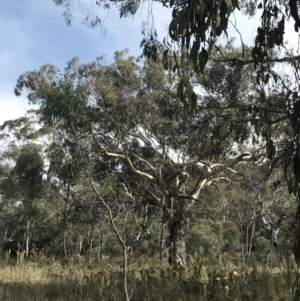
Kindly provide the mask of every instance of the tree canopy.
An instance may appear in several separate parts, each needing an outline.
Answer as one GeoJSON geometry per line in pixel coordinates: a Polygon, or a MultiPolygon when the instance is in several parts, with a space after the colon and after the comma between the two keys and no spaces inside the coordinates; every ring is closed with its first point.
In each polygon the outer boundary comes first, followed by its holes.
{"type": "Polygon", "coordinates": [[[252,89],[251,80],[245,69],[244,76],[238,77],[241,84],[227,88],[237,70],[224,70],[220,64],[213,64],[201,87],[206,91],[205,95],[198,95],[198,102],[193,111],[185,110],[174,89],[173,79],[166,74],[161,64],[145,61],[142,66],[132,57],[127,57],[126,51],[115,53],[115,63],[107,66],[100,60],[87,64],[80,64],[77,59],[71,60],[62,76],[58,73],[45,75],[42,70],[56,70],[53,66],[44,66],[38,71],[28,72],[20,77],[15,90],[19,94],[23,89],[27,90],[29,99],[40,107],[38,114],[41,123],[54,128],[58,136],[50,146],[48,152],[52,167],[60,178],[76,186],[82,174],[87,175],[94,190],[100,189],[95,183],[111,174],[115,174],[126,187],[125,191],[138,191],[131,196],[144,199],[145,203],[161,209],[163,214],[162,223],[169,225],[170,238],[174,246],[174,259],[177,264],[186,265],[185,242],[184,235],[187,225],[187,215],[192,205],[199,200],[200,192],[206,187],[219,181],[226,181],[226,175],[238,162],[248,161],[249,154],[240,151],[232,153],[234,143],[244,144],[250,135],[250,128],[245,119],[249,114],[247,110],[238,115],[233,106],[240,105],[248,108],[246,96],[244,105],[231,98],[232,93],[248,95],[252,89]],[[222,76],[211,81],[210,77],[218,67],[221,74],[227,75],[228,82],[222,81],[222,76]],[[126,179],[127,172],[130,179],[126,179]]]}
{"type": "MultiPolygon", "coordinates": [[[[99,257],[106,252],[123,256],[122,270],[126,284],[127,257],[132,252],[139,254],[159,254],[162,263],[167,252],[168,262],[177,267],[189,265],[189,259],[197,257],[197,252],[204,258],[215,258],[221,254],[240,255],[243,263],[250,264],[254,255],[268,263],[272,254],[283,252],[290,254],[295,224],[293,217],[297,207],[295,200],[288,192],[298,193],[298,166],[297,105],[294,94],[289,92],[293,87],[293,74],[275,74],[276,64],[270,65],[268,82],[258,82],[255,64],[235,64],[236,59],[251,60],[251,47],[235,48],[232,39],[226,45],[213,48],[200,81],[192,75],[190,81],[196,101],[192,104],[183,102],[178,94],[187,92],[176,83],[185,81],[178,72],[168,72],[162,63],[130,56],[127,50],[115,52],[113,64],[106,64],[102,56],[85,65],[75,56],[61,72],[54,65],[48,64],[22,74],[18,79],[15,89],[17,95],[26,94],[29,101],[37,106],[27,117],[5,122],[1,127],[1,139],[9,141],[0,165],[0,196],[2,201],[0,229],[4,234],[4,247],[16,249],[19,244],[29,254],[30,246],[36,245],[40,248],[46,248],[48,254],[59,254],[63,257],[88,254],[97,248],[99,257]],[[54,242],[46,243],[47,237],[52,237],[54,242]]],[[[297,242],[294,251],[297,264],[299,261],[297,242]]],[[[128,300],[128,290],[124,285],[124,293],[128,300]]]]}

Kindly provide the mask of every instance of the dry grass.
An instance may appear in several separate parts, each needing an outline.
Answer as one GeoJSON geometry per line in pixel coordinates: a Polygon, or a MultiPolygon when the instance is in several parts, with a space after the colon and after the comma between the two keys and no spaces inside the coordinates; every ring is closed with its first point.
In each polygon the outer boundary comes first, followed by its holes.
{"type": "MultiPolygon", "coordinates": [[[[128,274],[128,285],[130,289],[134,288],[131,301],[172,300],[176,297],[176,301],[185,300],[194,301],[208,300],[212,301],[235,300],[249,301],[270,300],[278,301],[287,300],[292,300],[291,288],[295,277],[295,269],[287,271],[284,264],[267,269],[259,266],[255,268],[249,268],[233,265],[229,262],[225,264],[221,259],[217,266],[209,266],[200,261],[192,260],[188,268],[180,271],[173,269],[166,264],[161,270],[159,261],[154,258],[141,257],[135,260],[131,259],[128,274]]],[[[106,260],[100,264],[90,264],[82,259],[70,260],[61,262],[43,258],[32,262],[21,260],[17,262],[3,261],[0,265],[0,301],[5,300],[26,301],[33,300],[42,301],[85,300],[89,301],[100,300],[106,301],[123,300],[122,289],[120,259],[115,259],[114,262],[106,260]]]]}
{"type": "Polygon", "coordinates": [[[42,301],[47,300],[106,300],[102,297],[105,286],[106,279],[111,278],[114,274],[118,275],[120,268],[105,268],[104,264],[100,267],[92,267],[84,264],[68,263],[56,261],[47,261],[41,262],[37,262],[9,263],[2,263],[0,269],[0,300],[20,300],[24,301],[31,300],[38,300],[42,301]]]}

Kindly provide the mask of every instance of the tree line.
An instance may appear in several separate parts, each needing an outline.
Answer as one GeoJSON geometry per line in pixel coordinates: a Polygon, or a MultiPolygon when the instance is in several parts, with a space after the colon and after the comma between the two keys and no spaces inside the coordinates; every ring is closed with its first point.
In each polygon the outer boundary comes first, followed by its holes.
{"type": "MultiPolygon", "coordinates": [[[[209,251],[200,237],[209,245],[203,229],[222,234],[223,247],[219,244],[219,251],[231,248],[229,241],[233,239],[237,249],[246,263],[255,248],[259,236],[268,241],[267,254],[282,247],[279,231],[283,226],[285,235],[292,241],[295,225],[292,218],[296,203],[288,193],[294,189],[294,185],[284,186],[285,178],[294,181],[296,167],[290,161],[294,134],[286,94],[273,86],[269,93],[257,87],[253,65],[234,65],[229,68],[216,51],[208,66],[202,82],[194,85],[198,90],[196,107],[192,110],[184,105],[176,93],[177,74],[165,72],[162,64],[132,57],[125,51],[115,52],[114,62],[109,66],[100,58],[91,63],[81,64],[78,58],[72,58],[62,74],[54,65],[43,65],[39,70],[27,72],[19,77],[15,90],[16,94],[26,93],[29,101],[39,107],[20,119],[7,121],[1,127],[1,138],[4,143],[1,166],[2,242],[4,250],[25,250],[28,257],[31,249],[42,250],[57,256],[82,255],[95,249],[100,259],[102,251],[116,243],[126,256],[135,250],[153,248],[153,254],[168,254],[169,263],[185,267],[189,255],[198,248],[209,251]],[[199,242],[198,246],[190,237],[199,242]]],[[[241,54],[242,49],[236,49],[231,41],[220,50],[228,58],[241,54]]],[[[284,249],[291,249],[290,243],[283,243],[284,249]]]]}

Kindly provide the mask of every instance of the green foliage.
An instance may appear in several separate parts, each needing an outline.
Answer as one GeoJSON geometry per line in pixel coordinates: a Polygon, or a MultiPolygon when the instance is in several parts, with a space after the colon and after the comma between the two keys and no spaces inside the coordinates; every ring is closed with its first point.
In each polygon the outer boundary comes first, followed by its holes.
{"type": "Polygon", "coordinates": [[[56,217],[54,216],[49,216],[47,212],[39,207],[38,216],[36,220],[36,224],[32,227],[31,234],[31,243],[30,252],[32,256],[36,256],[38,252],[43,252],[44,256],[59,255],[58,245],[57,247],[59,235],[61,232],[61,228],[56,217]]]}
{"type": "Polygon", "coordinates": [[[63,162],[65,155],[63,148],[61,148],[59,144],[55,143],[51,143],[46,151],[49,159],[53,166],[55,166],[55,168],[57,168],[63,164],[63,162]]]}
{"type": "Polygon", "coordinates": [[[58,174],[59,176],[63,181],[72,183],[73,185],[77,182],[76,181],[80,179],[81,174],[86,166],[86,164],[87,164],[85,160],[80,158],[74,158],[72,159],[67,161],[63,163],[60,169],[58,174]]]}
{"type": "Polygon", "coordinates": [[[234,223],[230,221],[224,221],[222,222],[223,232],[223,237],[224,243],[222,251],[230,254],[231,253],[236,253],[240,251],[241,249],[241,240],[240,242],[241,235],[240,231],[234,223]]]}
{"type": "Polygon", "coordinates": [[[208,220],[201,219],[196,222],[192,227],[188,235],[187,243],[187,247],[190,254],[198,253],[201,249],[201,256],[208,257],[212,254],[218,255],[224,252],[232,253],[240,251],[241,247],[240,238],[241,236],[239,231],[236,226],[232,222],[226,221],[222,223],[220,222],[215,222],[208,220]]]}
{"type": "Polygon", "coordinates": [[[41,149],[42,148],[38,145],[34,144],[29,144],[27,145],[21,149],[21,152],[16,162],[15,171],[17,175],[21,182],[25,182],[34,183],[37,181],[40,181],[41,172],[44,164],[43,159],[40,153],[41,149]]]}
{"type": "Polygon", "coordinates": [[[0,186],[1,196],[6,199],[10,199],[15,197],[18,192],[18,187],[13,175],[9,174],[9,175],[3,177],[0,183],[0,186]]]}
{"type": "Polygon", "coordinates": [[[14,172],[16,173],[19,182],[23,189],[27,191],[27,196],[31,199],[35,198],[40,194],[42,187],[42,178],[44,165],[44,161],[41,154],[41,146],[36,144],[27,144],[22,148],[19,156],[17,159],[16,164],[14,168],[14,172]]]}
{"type": "Polygon", "coordinates": [[[41,106],[43,109],[43,120],[47,124],[51,125],[55,124],[56,119],[62,120],[70,123],[74,126],[75,125],[81,127],[87,127],[89,123],[87,112],[87,91],[80,85],[75,87],[69,81],[65,81],[61,80],[61,81],[53,83],[53,89],[45,95],[44,94],[41,106]]]}
{"type": "Polygon", "coordinates": [[[86,159],[78,157],[80,156],[76,154],[72,157],[65,153],[64,149],[56,143],[51,143],[47,150],[47,154],[50,161],[51,167],[57,174],[58,177],[66,183],[72,183],[74,186],[79,179],[82,173],[87,165],[86,159]]]}
{"type": "Polygon", "coordinates": [[[118,194],[118,179],[114,176],[107,176],[101,183],[101,192],[103,193],[104,197],[113,198],[117,196],[118,194]]]}

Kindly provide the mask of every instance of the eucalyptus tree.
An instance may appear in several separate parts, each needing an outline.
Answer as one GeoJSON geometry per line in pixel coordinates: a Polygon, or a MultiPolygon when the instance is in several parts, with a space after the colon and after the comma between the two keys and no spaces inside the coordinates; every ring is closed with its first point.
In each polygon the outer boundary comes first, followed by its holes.
{"type": "MultiPolygon", "coordinates": [[[[14,222],[16,223],[13,228],[10,227],[6,229],[4,237],[4,242],[13,240],[19,231],[24,232],[26,257],[29,255],[30,239],[34,221],[38,214],[39,208],[38,210],[37,202],[42,196],[44,185],[42,177],[43,176],[44,162],[41,152],[41,146],[33,143],[28,143],[17,149],[18,153],[16,157],[11,156],[8,158],[10,162],[6,162],[2,166],[6,166],[6,170],[1,177],[1,192],[2,206],[4,210],[8,207],[15,208],[14,211],[21,213],[14,222]]],[[[9,155],[9,149],[8,151],[5,155],[9,155]]]]}
{"type": "MultiPolygon", "coordinates": [[[[76,181],[83,173],[89,181],[99,200],[103,200],[100,183],[109,174],[117,175],[120,182],[119,186],[130,199],[158,208],[162,211],[162,224],[168,224],[170,242],[172,247],[170,260],[179,265],[186,265],[186,254],[185,235],[188,229],[189,213],[193,205],[199,201],[201,190],[217,181],[227,180],[225,173],[238,163],[248,159],[249,153],[230,154],[235,143],[242,143],[249,135],[249,126],[229,104],[231,100],[225,92],[220,98],[217,94],[198,96],[199,101],[193,111],[187,109],[177,96],[173,80],[167,76],[162,66],[154,63],[138,64],[133,57],[126,57],[126,52],[116,52],[114,63],[107,66],[99,59],[90,64],[80,64],[76,58],[70,61],[62,77],[56,71],[49,76],[45,70],[55,70],[54,66],[44,66],[38,71],[28,72],[19,77],[15,93],[20,94],[23,89],[27,89],[29,101],[40,106],[39,115],[41,123],[52,126],[59,137],[51,146],[51,162],[58,167],[57,172],[62,173],[73,181],[72,185],[76,186],[76,181]]],[[[218,85],[225,85],[226,79],[220,77],[218,85]]],[[[209,84],[203,86],[207,94],[209,84]]],[[[240,86],[234,88],[237,94],[240,86]]]]}
{"type": "MultiPolygon", "coordinates": [[[[168,29],[168,37],[160,42],[152,22],[147,28],[143,29],[144,37],[141,44],[144,56],[155,61],[162,61],[165,68],[178,74],[177,95],[184,104],[194,108],[198,106],[194,78],[199,82],[202,82],[208,69],[208,63],[213,58],[211,52],[222,34],[228,37],[228,27],[234,12],[240,9],[248,17],[257,15],[261,16],[254,42],[251,46],[251,57],[241,57],[221,58],[217,59],[229,67],[251,65],[255,67],[258,93],[254,95],[249,104],[249,112],[252,117],[248,119],[255,127],[254,142],[264,141],[266,160],[271,159],[273,163],[280,161],[285,172],[289,190],[299,195],[298,187],[300,182],[299,169],[299,128],[298,123],[299,99],[298,95],[299,87],[299,56],[295,50],[285,47],[286,34],[285,23],[291,19],[294,24],[294,30],[298,32],[300,25],[299,8],[300,0],[278,1],[267,0],[263,1],[247,1],[229,0],[217,1],[211,0],[189,1],[164,1],[160,3],[170,9],[171,20],[168,29]],[[287,82],[283,75],[278,71],[288,64],[292,78],[287,82]],[[161,60],[159,53],[161,48],[165,49],[161,60]],[[282,67],[274,68],[275,63],[282,67]],[[266,93],[269,89],[273,93],[266,93]],[[275,133],[279,129],[280,135],[275,133]],[[193,72],[189,72],[192,67],[193,72]]],[[[115,5],[119,8],[120,18],[134,15],[137,11],[142,2],[134,2],[125,0],[109,3],[102,1],[90,2],[92,10],[88,9],[85,20],[87,24],[93,27],[101,23],[101,19],[95,9],[109,9],[111,5],[115,5]],[[94,16],[90,20],[89,16],[94,16]]],[[[69,24],[71,23],[74,0],[54,0],[55,4],[65,6],[64,16],[69,24]]],[[[300,231],[298,231],[295,248],[296,262],[300,263],[300,231]]],[[[234,28],[240,33],[242,28],[238,25],[234,28]]],[[[297,223],[300,229],[300,217],[297,223]]]]}
{"type": "MultiPolygon", "coordinates": [[[[155,61],[161,60],[165,68],[178,74],[178,87],[177,94],[184,103],[194,108],[197,98],[193,90],[195,85],[194,78],[202,82],[205,75],[208,62],[214,59],[212,52],[216,48],[218,52],[220,47],[216,47],[219,37],[223,34],[228,37],[228,26],[235,11],[240,10],[245,14],[245,18],[257,15],[261,16],[254,42],[251,46],[251,56],[218,57],[218,61],[224,63],[228,68],[233,67],[251,65],[255,68],[257,87],[263,95],[270,86],[286,94],[286,101],[263,104],[265,97],[260,97],[261,106],[257,105],[254,98],[250,102],[249,110],[267,111],[265,107],[279,107],[277,111],[279,117],[275,118],[275,108],[273,114],[272,124],[280,123],[286,111],[290,111],[290,123],[297,123],[297,107],[292,104],[298,102],[299,78],[299,56],[295,48],[285,46],[286,38],[285,25],[290,19],[294,24],[294,30],[298,32],[300,25],[299,8],[300,0],[280,1],[267,0],[263,1],[250,0],[245,1],[231,0],[216,1],[212,0],[188,1],[164,1],[160,3],[172,11],[172,18],[168,28],[168,35],[163,42],[158,40],[153,24],[149,24],[149,31],[142,30],[146,35],[141,44],[143,48],[145,56],[155,61]],[[288,85],[284,77],[287,73],[291,74],[288,85]],[[162,59],[159,54],[161,50],[161,45],[164,49],[162,59]],[[278,71],[287,68],[284,75],[278,71]],[[275,63],[278,68],[273,68],[275,63]],[[259,110],[263,106],[265,110],[259,110]]],[[[96,1],[95,7],[92,0],[90,3],[95,19],[89,24],[94,26],[102,22],[98,14],[96,9],[109,9],[111,5],[115,5],[119,8],[120,18],[134,15],[142,2],[132,2],[126,0],[116,2],[96,1]]],[[[264,128],[259,125],[263,123],[268,123],[269,113],[265,113],[267,117],[261,116],[260,121],[256,122],[256,131],[266,142],[266,153],[271,154],[272,143],[264,128]]],[[[65,6],[64,16],[70,25],[72,17],[72,10],[76,4],[71,0],[64,0],[58,1],[54,0],[55,4],[65,6]]],[[[242,27],[238,24],[233,26],[241,36],[241,46],[244,47],[242,27]]],[[[296,160],[295,152],[291,151],[288,161],[296,160]]],[[[294,140],[299,132],[294,131],[294,140]]]]}

